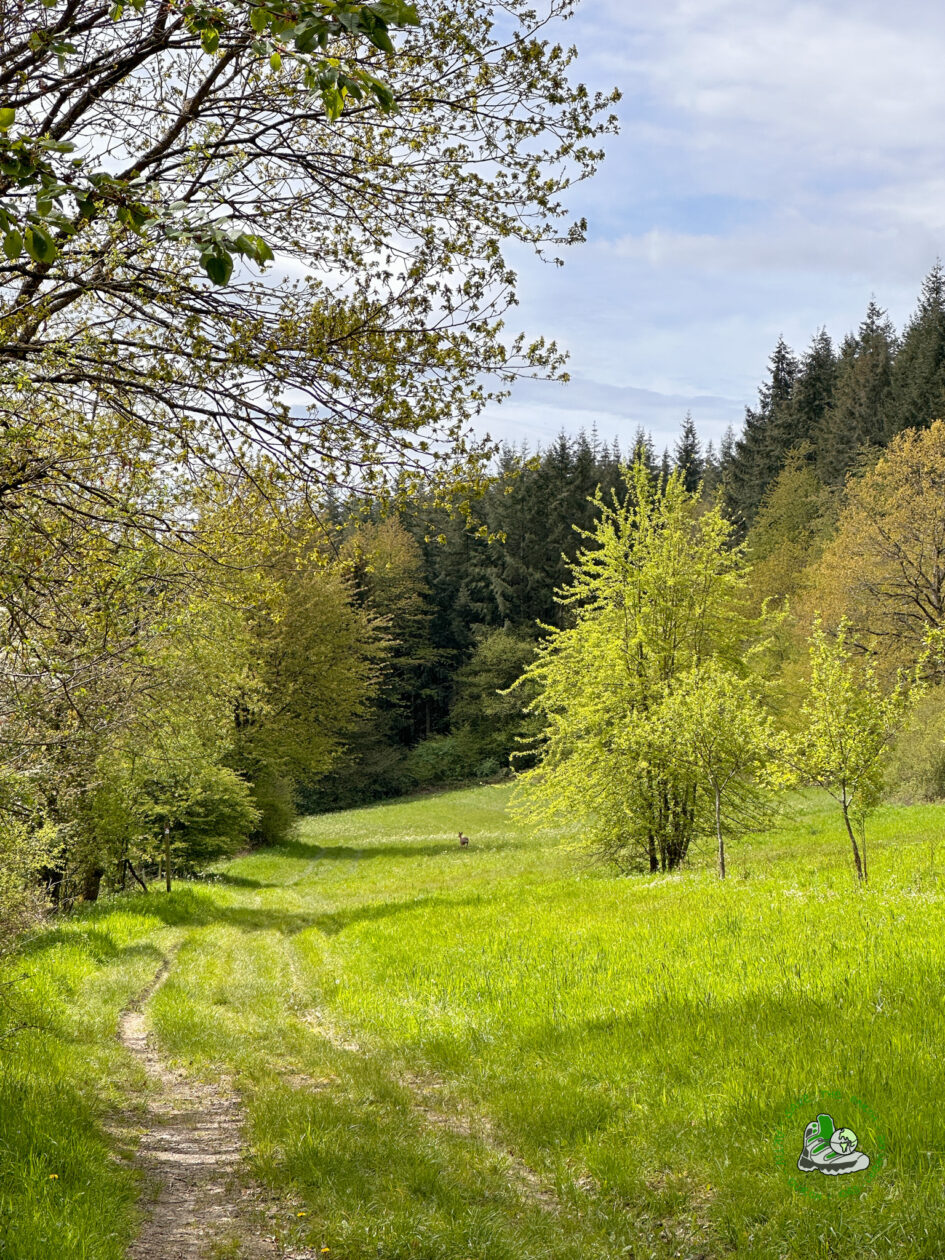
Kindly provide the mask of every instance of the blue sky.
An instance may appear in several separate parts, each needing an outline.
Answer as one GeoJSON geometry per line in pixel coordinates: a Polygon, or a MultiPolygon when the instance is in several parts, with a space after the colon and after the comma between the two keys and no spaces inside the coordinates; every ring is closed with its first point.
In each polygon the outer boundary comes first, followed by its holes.
{"type": "Polygon", "coordinates": [[[873,295],[900,327],[913,308],[922,279],[945,246],[945,8],[926,0],[790,3],[767,0],[584,0],[554,37],[579,46],[575,76],[594,88],[620,87],[620,134],[607,140],[608,157],[594,179],[571,190],[569,206],[588,219],[588,241],[566,253],[562,269],[516,253],[520,305],[508,314],[507,326],[551,337],[570,352],[570,384],[521,381],[508,401],[482,416],[477,427],[499,438],[532,444],[595,422],[602,437],[630,438],[638,422],[652,430],[658,449],[673,441],[688,408],[704,438],[718,439],[728,422],[738,427],[779,333],[799,352],[822,324],[836,339],[857,325],[873,295]]]}

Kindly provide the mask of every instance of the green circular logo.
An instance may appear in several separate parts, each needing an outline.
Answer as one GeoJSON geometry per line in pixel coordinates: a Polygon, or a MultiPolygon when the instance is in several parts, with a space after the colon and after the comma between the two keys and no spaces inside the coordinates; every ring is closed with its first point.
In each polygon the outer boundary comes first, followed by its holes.
{"type": "Polygon", "coordinates": [[[868,1190],[885,1161],[886,1143],[879,1119],[869,1104],[859,1097],[840,1090],[823,1090],[798,1096],[784,1112],[773,1139],[775,1163],[796,1191],[814,1198],[841,1198],[859,1195],[868,1190]]]}

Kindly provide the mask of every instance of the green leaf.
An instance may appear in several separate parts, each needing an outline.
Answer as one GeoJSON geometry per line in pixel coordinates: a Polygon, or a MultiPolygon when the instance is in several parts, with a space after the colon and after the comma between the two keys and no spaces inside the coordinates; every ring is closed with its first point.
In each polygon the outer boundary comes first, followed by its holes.
{"type": "Polygon", "coordinates": [[[298,52],[306,54],[312,51],[316,47],[321,28],[320,24],[308,23],[297,27],[294,36],[294,45],[298,52]]]}
{"type": "Polygon", "coordinates": [[[202,254],[201,263],[209,278],[216,284],[221,286],[227,284],[232,273],[233,265],[232,257],[228,254],[202,254]]]}
{"type": "Polygon", "coordinates": [[[388,35],[385,27],[377,25],[371,31],[367,33],[370,42],[383,51],[393,53],[394,47],[388,35]]]}
{"type": "Polygon", "coordinates": [[[40,263],[51,263],[57,255],[58,251],[52,239],[48,236],[37,226],[31,225],[26,228],[25,239],[25,245],[28,253],[33,260],[40,263]]]}
{"type": "Polygon", "coordinates": [[[15,109],[8,107],[0,108],[0,131],[7,131],[13,124],[15,116],[15,109]]]}
{"type": "Polygon", "coordinates": [[[214,29],[206,29],[201,36],[201,43],[204,51],[209,54],[213,54],[217,51],[219,44],[219,32],[214,29]]]}
{"type": "Polygon", "coordinates": [[[261,236],[254,234],[247,234],[243,239],[246,243],[246,247],[241,252],[248,254],[259,264],[274,260],[274,255],[269,245],[261,236]]]}
{"type": "Polygon", "coordinates": [[[266,29],[269,23],[269,15],[266,10],[259,6],[255,6],[252,10],[250,16],[250,21],[251,27],[254,32],[259,33],[266,29]]]}
{"type": "Polygon", "coordinates": [[[281,60],[281,55],[277,52],[273,52],[270,58],[270,66],[273,71],[278,72],[281,68],[282,61],[281,60]]]}
{"type": "Polygon", "coordinates": [[[370,11],[366,11],[362,14],[361,29],[372,44],[386,52],[393,53],[393,45],[387,33],[386,23],[370,11]]]}
{"type": "Polygon", "coordinates": [[[402,0],[379,0],[379,2],[369,6],[370,11],[374,13],[387,23],[400,26],[419,25],[420,21],[417,10],[414,5],[407,3],[402,0]]]}
{"type": "Polygon", "coordinates": [[[4,237],[3,244],[3,249],[6,256],[9,260],[14,261],[21,255],[23,247],[23,240],[19,231],[15,229],[11,229],[4,237]]]}

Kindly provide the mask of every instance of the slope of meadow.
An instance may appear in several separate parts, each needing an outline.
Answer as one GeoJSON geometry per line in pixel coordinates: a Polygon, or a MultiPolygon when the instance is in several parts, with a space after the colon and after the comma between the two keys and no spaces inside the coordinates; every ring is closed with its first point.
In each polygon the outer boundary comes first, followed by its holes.
{"type": "Polygon", "coordinates": [[[730,879],[720,887],[707,860],[675,876],[617,879],[584,863],[563,838],[540,840],[520,832],[506,817],[507,787],[484,787],[305,820],[294,843],[234,860],[203,882],[99,904],[38,935],[5,968],[13,984],[4,1020],[28,1025],[0,1045],[0,1254],[35,1260],[55,1256],[118,1260],[135,1231],[137,1176],[114,1158],[108,1115],[141,1104],[148,1087],[140,1067],[114,1037],[119,1014],[169,956],[170,975],[147,1006],[146,1017],[163,1055],[201,1078],[232,1077],[245,1102],[253,1174],[272,1194],[268,1227],[286,1249],[306,1247],[333,1260],[528,1260],[533,1257],[940,1257],[945,1251],[942,1157],[945,1150],[945,935],[943,931],[945,809],[886,807],[872,828],[870,888],[855,889],[838,822],[822,797],[799,794],[779,831],[731,850],[730,879]],[[873,1162],[868,1174],[831,1178],[795,1169],[804,1123],[822,1108],[855,1129],[873,1162]],[[473,838],[467,851],[455,842],[460,827],[473,838]]]}

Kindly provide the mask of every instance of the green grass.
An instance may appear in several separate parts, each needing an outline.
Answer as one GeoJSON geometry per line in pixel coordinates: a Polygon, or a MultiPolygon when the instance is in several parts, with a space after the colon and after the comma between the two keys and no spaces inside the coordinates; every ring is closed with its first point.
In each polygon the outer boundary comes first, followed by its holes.
{"type": "Polygon", "coordinates": [[[871,887],[857,889],[838,819],[823,797],[796,794],[791,818],[769,836],[731,847],[729,880],[719,885],[708,852],[679,875],[618,879],[588,865],[561,839],[534,838],[509,822],[505,787],[488,787],[308,819],[292,844],[227,863],[210,882],[103,903],[38,936],[6,970],[26,974],[14,1002],[37,1025],[0,1048],[0,1256],[119,1258],[134,1228],[134,1179],[110,1157],[102,1122],[110,1110],[140,1102],[146,1082],[114,1037],[118,1012],[175,949],[171,975],[149,1005],[149,1018],[166,1055],[198,1074],[232,1073],[246,1103],[255,1172],[274,1197],[273,1227],[285,1242],[330,1249],[329,1260],[526,1260],[549,1257],[895,1257],[933,1260],[945,1254],[943,1181],[945,1070],[945,881],[945,808],[886,807],[870,829],[871,887]],[[875,1121],[852,1102],[823,1102],[873,1156],[885,1143],[885,1161],[868,1182],[795,1172],[803,1125],[830,1090],[868,1103],[875,1121]],[[428,1108],[487,1117],[500,1148],[432,1122],[408,1082],[426,1089],[428,1108]],[[546,1212],[510,1173],[500,1149],[510,1149],[555,1187],[562,1210],[546,1212]],[[455,842],[459,827],[473,837],[469,852],[455,842]],[[784,1136],[785,1169],[775,1163],[779,1132],[784,1136]]]}

